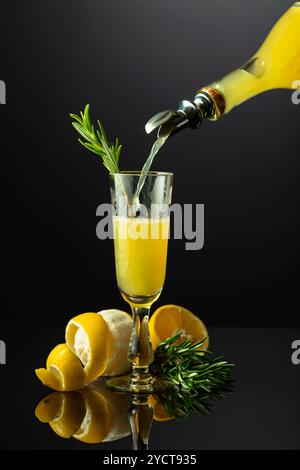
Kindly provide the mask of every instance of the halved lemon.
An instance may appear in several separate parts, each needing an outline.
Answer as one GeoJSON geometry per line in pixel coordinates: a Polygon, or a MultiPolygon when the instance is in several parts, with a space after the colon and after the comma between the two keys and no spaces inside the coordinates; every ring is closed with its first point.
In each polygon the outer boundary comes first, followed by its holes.
{"type": "Polygon", "coordinates": [[[207,338],[201,347],[203,349],[207,349],[209,343],[207,330],[203,322],[194,314],[185,308],[177,305],[165,305],[158,308],[151,317],[149,323],[149,328],[152,345],[154,350],[158,347],[162,341],[181,332],[182,335],[179,341],[182,342],[186,339],[190,339],[194,341],[198,341],[207,338]]]}

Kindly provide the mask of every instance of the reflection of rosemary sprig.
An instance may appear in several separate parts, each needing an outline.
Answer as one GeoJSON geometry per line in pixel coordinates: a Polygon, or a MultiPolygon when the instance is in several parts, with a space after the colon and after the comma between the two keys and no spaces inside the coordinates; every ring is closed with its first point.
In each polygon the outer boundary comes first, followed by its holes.
{"type": "Polygon", "coordinates": [[[152,372],[161,377],[173,383],[174,388],[158,396],[158,400],[167,410],[170,415],[187,417],[191,413],[197,413],[208,414],[212,405],[215,401],[224,397],[227,393],[231,391],[232,379],[232,370],[234,365],[227,362],[221,357],[214,358],[210,352],[198,348],[206,341],[206,338],[198,342],[187,340],[180,344],[176,344],[182,333],[180,333],[162,342],[155,352],[155,359],[152,368],[152,372]]]}
{"type": "Polygon", "coordinates": [[[104,166],[107,168],[110,173],[119,173],[119,168],[118,166],[121,149],[123,147],[119,144],[118,137],[114,143],[110,143],[107,138],[102,123],[97,119],[98,128],[95,129],[90,120],[89,103],[85,107],[84,112],[80,111],[80,116],[75,114],[69,114],[75,120],[71,123],[76,130],[85,140],[78,139],[81,144],[89,150],[102,158],[104,166]]]}
{"type": "Polygon", "coordinates": [[[225,398],[228,394],[232,393],[232,389],[228,387],[221,391],[215,392],[202,392],[204,391],[185,392],[181,391],[176,388],[168,390],[157,395],[156,398],[158,402],[167,412],[170,417],[181,418],[187,419],[193,414],[200,414],[206,416],[210,414],[212,410],[212,408],[216,401],[225,398]]]}

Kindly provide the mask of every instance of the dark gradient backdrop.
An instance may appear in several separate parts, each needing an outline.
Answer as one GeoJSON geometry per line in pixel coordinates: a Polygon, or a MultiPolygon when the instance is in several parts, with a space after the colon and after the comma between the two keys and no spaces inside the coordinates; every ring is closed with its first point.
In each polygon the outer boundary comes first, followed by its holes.
{"type": "MultiPolygon", "coordinates": [[[[123,169],[139,169],[145,159],[154,138],[145,135],[143,127],[148,117],[160,110],[175,106],[180,99],[192,97],[197,89],[245,62],[259,46],[274,23],[293,2],[288,0],[255,0],[251,1],[223,0],[104,0],[6,1],[1,4],[0,31],[0,79],[7,83],[7,104],[0,106],[1,162],[2,280],[2,305],[1,322],[33,322],[64,323],[71,314],[108,307],[125,307],[116,287],[112,241],[98,241],[95,233],[97,204],[109,201],[108,177],[101,164],[78,144],[68,116],[68,112],[78,112],[87,102],[91,103],[93,115],[102,119],[110,136],[119,136],[124,147],[121,163],[123,169]]],[[[299,325],[299,276],[298,271],[300,215],[299,106],[291,105],[291,91],[274,91],[260,96],[237,109],[218,123],[207,123],[198,131],[186,131],[169,142],[155,163],[155,169],[174,171],[174,203],[205,203],[205,248],[199,252],[185,251],[183,241],[171,241],[166,285],[158,304],[179,303],[199,314],[210,325],[299,325]]]]}

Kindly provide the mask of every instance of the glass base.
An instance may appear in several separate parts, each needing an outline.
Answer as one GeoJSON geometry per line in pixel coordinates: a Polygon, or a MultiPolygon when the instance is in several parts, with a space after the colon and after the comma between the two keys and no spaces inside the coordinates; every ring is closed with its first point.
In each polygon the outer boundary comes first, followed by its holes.
{"type": "Polygon", "coordinates": [[[135,377],[132,374],[128,375],[122,376],[106,379],[106,384],[107,388],[120,392],[136,394],[145,394],[160,393],[168,389],[173,387],[173,383],[163,380],[159,379],[155,377],[150,376],[147,380],[141,381],[136,381],[135,377]]]}

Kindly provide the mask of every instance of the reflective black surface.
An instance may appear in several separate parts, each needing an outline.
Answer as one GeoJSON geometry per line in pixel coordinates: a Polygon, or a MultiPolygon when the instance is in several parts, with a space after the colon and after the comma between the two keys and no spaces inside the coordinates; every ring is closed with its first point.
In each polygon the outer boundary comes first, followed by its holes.
{"type": "MultiPolygon", "coordinates": [[[[293,341],[300,338],[300,329],[254,329],[215,328],[210,330],[211,338],[211,349],[218,354],[223,354],[226,359],[236,364],[235,377],[235,393],[216,404],[210,417],[194,416],[188,421],[174,420],[163,422],[154,421],[151,429],[149,449],[299,449],[300,395],[300,365],[293,365],[291,360],[292,352],[291,346],[293,341]]],[[[96,444],[86,444],[72,438],[68,439],[59,437],[47,423],[40,422],[35,415],[35,408],[41,400],[53,392],[41,385],[33,372],[35,367],[43,366],[50,349],[63,338],[62,328],[44,327],[19,327],[6,326],[1,328],[1,339],[5,340],[7,347],[7,365],[0,365],[2,430],[1,431],[0,449],[131,449],[132,443],[128,426],[125,430],[126,437],[115,441],[96,444]]],[[[127,410],[127,402],[122,401],[123,410],[127,410]]]]}

